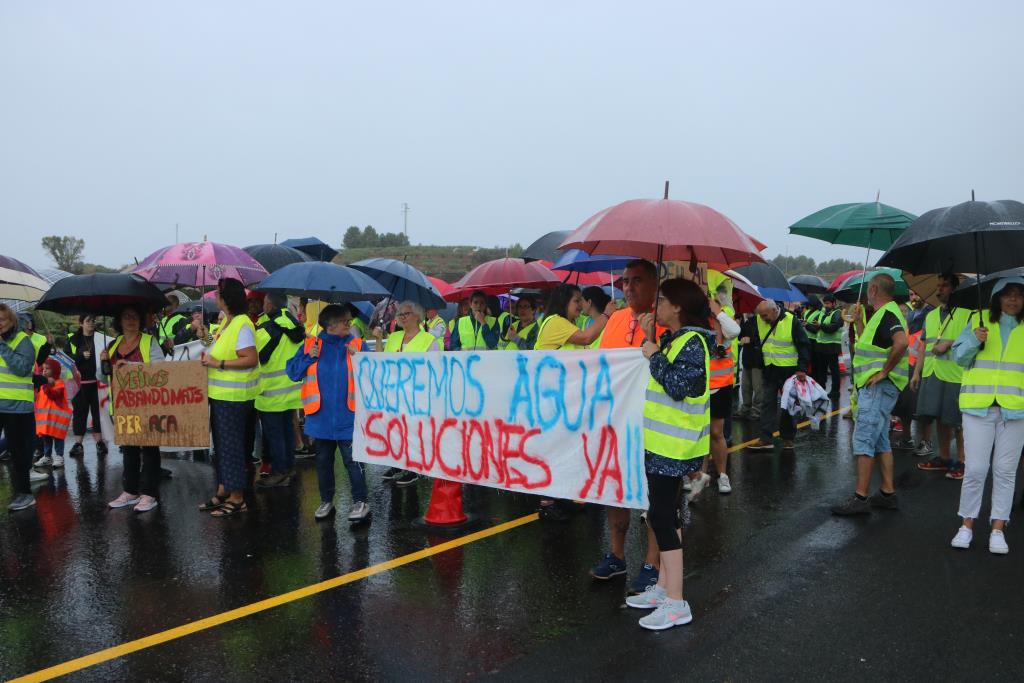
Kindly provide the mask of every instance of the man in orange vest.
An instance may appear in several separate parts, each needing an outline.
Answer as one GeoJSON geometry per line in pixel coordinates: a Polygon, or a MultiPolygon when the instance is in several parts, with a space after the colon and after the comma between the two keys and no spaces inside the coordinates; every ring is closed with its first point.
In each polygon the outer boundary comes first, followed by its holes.
{"type": "Polygon", "coordinates": [[[352,460],[352,445],[355,403],[355,379],[353,369],[353,354],[363,350],[363,339],[352,335],[352,314],[349,307],[331,304],[323,308],[318,317],[318,323],[322,330],[317,336],[308,338],[286,365],[286,373],[293,382],[302,381],[301,395],[305,419],[304,432],[315,441],[317,474],[321,503],[314,514],[317,520],[325,519],[333,513],[335,489],[334,461],[336,450],[340,452],[350,480],[353,505],[348,516],[349,522],[361,522],[369,516],[367,487],[362,464],[352,460]]]}
{"type": "MultiPolygon", "coordinates": [[[[638,259],[627,264],[621,280],[626,307],[613,313],[606,324],[599,343],[599,348],[640,348],[646,340],[646,336],[639,323],[640,316],[653,311],[659,282],[655,265],[648,260],[638,259]]],[[[594,579],[607,580],[626,573],[627,569],[624,557],[625,541],[630,522],[631,511],[625,508],[607,507],[607,513],[611,550],[590,572],[594,579]]],[[[629,587],[630,593],[641,593],[649,586],[655,585],[658,579],[660,562],[657,542],[649,527],[647,531],[648,541],[645,562],[640,571],[629,587]]],[[[660,336],[665,330],[660,326],[655,331],[660,336]]]]}

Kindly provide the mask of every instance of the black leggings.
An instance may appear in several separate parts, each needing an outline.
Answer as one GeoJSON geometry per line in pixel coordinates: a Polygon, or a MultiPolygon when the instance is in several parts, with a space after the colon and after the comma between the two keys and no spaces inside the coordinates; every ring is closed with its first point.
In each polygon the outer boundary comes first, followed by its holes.
{"type": "Polygon", "coordinates": [[[83,383],[72,400],[73,408],[73,422],[72,429],[74,436],[82,436],[86,433],[86,429],[89,413],[91,412],[93,425],[92,432],[96,434],[101,434],[100,411],[97,383],[83,383]]]}
{"type": "Polygon", "coordinates": [[[134,495],[142,494],[157,497],[158,487],[160,475],[160,452],[159,447],[151,446],[124,446],[123,451],[123,487],[125,492],[134,495]]]}
{"type": "Polygon", "coordinates": [[[680,527],[678,513],[682,492],[681,485],[684,477],[677,477],[647,473],[649,505],[647,516],[647,523],[655,535],[660,553],[682,549],[678,531],[680,527]]]}

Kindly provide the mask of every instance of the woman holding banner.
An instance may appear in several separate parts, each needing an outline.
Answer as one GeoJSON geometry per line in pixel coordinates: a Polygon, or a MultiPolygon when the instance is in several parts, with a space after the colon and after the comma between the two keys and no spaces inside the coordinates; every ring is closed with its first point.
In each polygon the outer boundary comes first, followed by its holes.
{"type": "Polygon", "coordinates": [[[210,350],[201,360],[208,372],[208,391],[211,414],[211,425],[216,458],[218,486],[216,494],[198,507],[202,511],[208,511],[215,517],[230,516],[247,510],[243,495],[246,484],[246,461],[251,451],[246,446],[254,441],[247,432],[255,427],[253,417],[254,401],[259,392],[259,361],[255,338],[255,327],[247,314],[248,308],[244,287],[238,279],[223,278],[218,282],[217,304],[225,318],[215,334],[215,340],[210,350]]]}
{"type": "MultiPolygon", "coordinates": [[[[157,492],[160,475],[160,451],[158,446],[127,446],[122,446],[123,460],[123,479],[124,491],[116,498],[108,503],[109,507],[115,509],[134,506],[135,513],[147,512],[158,507],[157,492]]],[[[113,324],[118,336],[100,355],[102,373],[109,378],[118,368],[127,363],[146,363],[162,361],[164,354],[157,338],[142,332],[143,313],[133,306],[125,306],[115,318],[113,324]]],[[[109,410],[113,415],[113,402],[108,402],[109,410]]]]}
{"type": "Polygon", "coordinates": [[[563,284],[554,289],[549,298],[544,319],[540,323],[535,350],[569,350],[587,348],[600,337],[608,320],[606,315],[596,312],[595,322],[584,330],[580,330],[574,322],[581,313],[583,306],[583,299],[581,289],[574,285],[563,284]]]}
{"type": "MultiPolygon", "coordinates": [[[[715,334],[706,327],[711,316],[707,295],[695,283],[676,277],[661,284],[661,296],[656,309],[657,322],[668,328],[657,344],[647,340],[641,350],[649,360],[651,377],[648,385],[644,413],[645,466],[647,475],[649,503],[647,521],[657,540],[661,566],[657,583],[625,601],[629,607],[655,610],[638,622],[642,627],[651,630],[663,630],[692,621],[691,609],[683,596],[683,557],[678,509],[681,502],[681,487],[684,477],[699,470],[710,449],[710,350],[715,342],[715,334]]],[[[648,340],[655,338],[655,315],[644,313],[639,323],[648,340]]]]}

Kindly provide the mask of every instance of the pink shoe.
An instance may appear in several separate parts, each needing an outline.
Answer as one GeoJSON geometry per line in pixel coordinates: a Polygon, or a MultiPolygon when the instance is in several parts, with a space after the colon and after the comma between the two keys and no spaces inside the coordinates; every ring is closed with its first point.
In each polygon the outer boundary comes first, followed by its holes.
{"type": "Polygon", "coordinates": [[[154,497],[147,495],[141,495],[137,500],[134,511],[137,513],[143,513],[152,510],[158,506],[158,502],[154,497]]]}
{"type": "Polygon", "coordinates": [[[139,496],[133,495],[123,491],[117,498],[108,503],[108,508],[117,509],[135,505],[139,502],[140,498],[139,496]]]}

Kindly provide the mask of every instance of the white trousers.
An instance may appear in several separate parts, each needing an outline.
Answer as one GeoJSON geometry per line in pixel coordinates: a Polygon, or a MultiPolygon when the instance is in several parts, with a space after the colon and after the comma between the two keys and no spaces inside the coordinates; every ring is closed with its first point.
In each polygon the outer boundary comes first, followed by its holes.
{"type": "Polygon", "coordinates": [[[962,481],[959,514],[962,518],[976,519],[981,507],[984,487],[991,461],[993,480],[992,500],[990,519],[1009,521],[1014,492],[1016,472],[1024,443],[1024,420],[1003,420],[1001,409],[997,406],[991,406],[984,417],[977,417],[964,413],[962,417],[965,448],[965,475],[962,481]]]}

